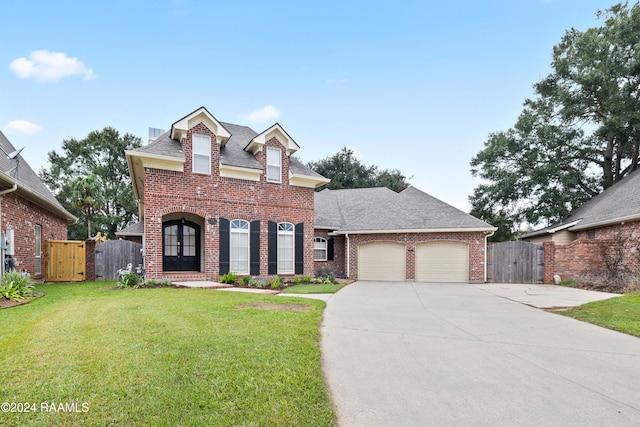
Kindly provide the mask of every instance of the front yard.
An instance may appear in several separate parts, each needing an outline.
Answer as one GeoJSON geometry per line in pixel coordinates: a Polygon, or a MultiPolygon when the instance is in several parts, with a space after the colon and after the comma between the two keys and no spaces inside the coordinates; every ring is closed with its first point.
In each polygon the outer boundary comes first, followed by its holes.
{"type": "Polygon", "coordinates": [[[634,292],[622,296],[600,301],[590,303],[568,310],[556,311],[559,313],[571,317],[621,332],[640,337],[640,292],[634,292]]]}
{"type": "Polygon", "coordinates": [[[195,426],[206,425],[278,426],[287,425],[324,426],[334,424],[335,416],[322,374],[318,339],[324,301],[197,289],[171,289],[106,290],[113,283],[93,283],[38,285],[36,289],[47,295],[24,306],[0,310],[0,358],[3,368],[0,372],[0,402],[9,402],[12,406],[3,405],[0,424],[8,426],[79,425],[119,425],[195,426]]]}

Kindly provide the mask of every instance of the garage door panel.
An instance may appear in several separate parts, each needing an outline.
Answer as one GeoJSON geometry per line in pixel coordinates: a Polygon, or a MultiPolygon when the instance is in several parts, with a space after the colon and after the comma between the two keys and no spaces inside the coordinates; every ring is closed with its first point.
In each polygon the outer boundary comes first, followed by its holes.
{"type": "Polygon", "coordinates": [[[460,242],[430,242],[416,245],[416,280],[425,282],[468,283],[469,248],[468,244],[460,242]]]}
{"type": "Polygon", "coordinates": [[[386,242],[375,242],[358,246],[358,280],[404,281],[406,274],[406,254],[405,245],[396,243],[386,242]]]}

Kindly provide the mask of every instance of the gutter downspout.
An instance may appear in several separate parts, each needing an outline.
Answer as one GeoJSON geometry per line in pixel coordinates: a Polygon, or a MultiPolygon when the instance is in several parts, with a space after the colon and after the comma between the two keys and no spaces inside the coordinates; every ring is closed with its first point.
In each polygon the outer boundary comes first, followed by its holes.
{"type": "Polygon", "coordinates": [[[346,270],[346,277],[349,278],[350,278],[350,241],[348,233],[346,234],[345,235],[346,239],[347,251],[346,270]]]}
{"type": "MultiPolygon", "coordinates": [[[[1,261],[0,276],[4,275],[4,266],[5,252],[4,245],[0,244],[1,248],[0,249],[0,259],[1,261]]],[[[0,191],[0,196],[16,191],[18,187],[15,181],[11,188],[4,190],[0,191]]],[[[0,235],[2,228],[2,205],[3,197],[0,197],[0,235]]]]}
{"type": "Polygon", "coordinates": [[[494,235],[495,233],[495,229],[488,234],[485,234],[484,256],[484,283],[487,283],[487,254],[488,238],[494,235]]]}

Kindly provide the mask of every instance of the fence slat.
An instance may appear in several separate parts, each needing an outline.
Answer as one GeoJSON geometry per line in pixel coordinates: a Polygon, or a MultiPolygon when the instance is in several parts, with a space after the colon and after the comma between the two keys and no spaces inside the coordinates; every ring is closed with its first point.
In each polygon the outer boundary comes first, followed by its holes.
{"type": "Polygon", "coordinates": [[[114,240],[102,243],[96,246],[95,266],[96,272],[96,280],[101,281],[117,280],[117,271],[125,267],[130,263],[134,269],[138,265],[143,263],[142,252],[141,254],[142,244],[126,240],[114,240]]]}
{"type": "Polygon", "coordinates": [[[516,241],[509,242],[501,242],[488,245],[487,252],[487,281],[497,283],[542,283],[544,280],[544,250],[542,246],[528,242],[516,241]]]}

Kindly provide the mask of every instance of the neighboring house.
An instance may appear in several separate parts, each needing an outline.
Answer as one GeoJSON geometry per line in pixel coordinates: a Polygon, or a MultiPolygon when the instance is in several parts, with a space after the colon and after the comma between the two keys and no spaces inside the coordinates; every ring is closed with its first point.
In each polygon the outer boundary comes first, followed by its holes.
{"type": "Polygon", "coordinates": [[[125,152],[142,221],[116,234],[120,237],[143,240],[147,278],[214,280],[228,272],[256,276],[285,275],[314,275],[319,268],[325,267],[341,275],[362,279],[482,282],[485,278],[484,260],[487,235],[493,233],[493,227],[411,187],[399,194],[385,188],[313,191],[330,180],[314,172],[292,156],[300,147],[278,123],[259,133],[247,127],[220,122],[202,107],[170,125],[171,129],[143,147],[125,152]]]}
{"type": "Polygon", "coordinates": [[[519,239],[535,243],[548,245],[553,242],[554,255],[547,256],[551,262],[555,259],[553,270],[563,278],[578,278],[582,275],[605,268],[603,253],[621,243],[623,244],[624,254],[623,264],[634,272],[640,265],[640,255],[637,248],[640,243],[640,171],[636,170],[630,173],[624,178],[580,206],[561,221],[548,227],[524,235],[519,239]]]}
{"type": "Polygon", "coordinates": [[[495,231],[494,227],[439,200],[413,187],[409,187],[400,193],[384,188],[376,188],[341,190],[323,190],[316,194],[316,211],[315,218],[316,236],[315,245],[316,269],[327,268],[354,279],[395,281],[412,280],[428,282],[485,282],[485,258],[487,237],[495,231]]]}
{"type": "Polygon", "coordinates": [[[0,231],[6,243],[2,249],[3,257],[13,259],[17,264],[14,269],[27,272],[36,278],[41,278],[43,271],[43,242],[47,240],[67,240],[67,223],[77,221],[76,217],[66,211],[2,132],[0,132],[0,193],[0,231]]]}

